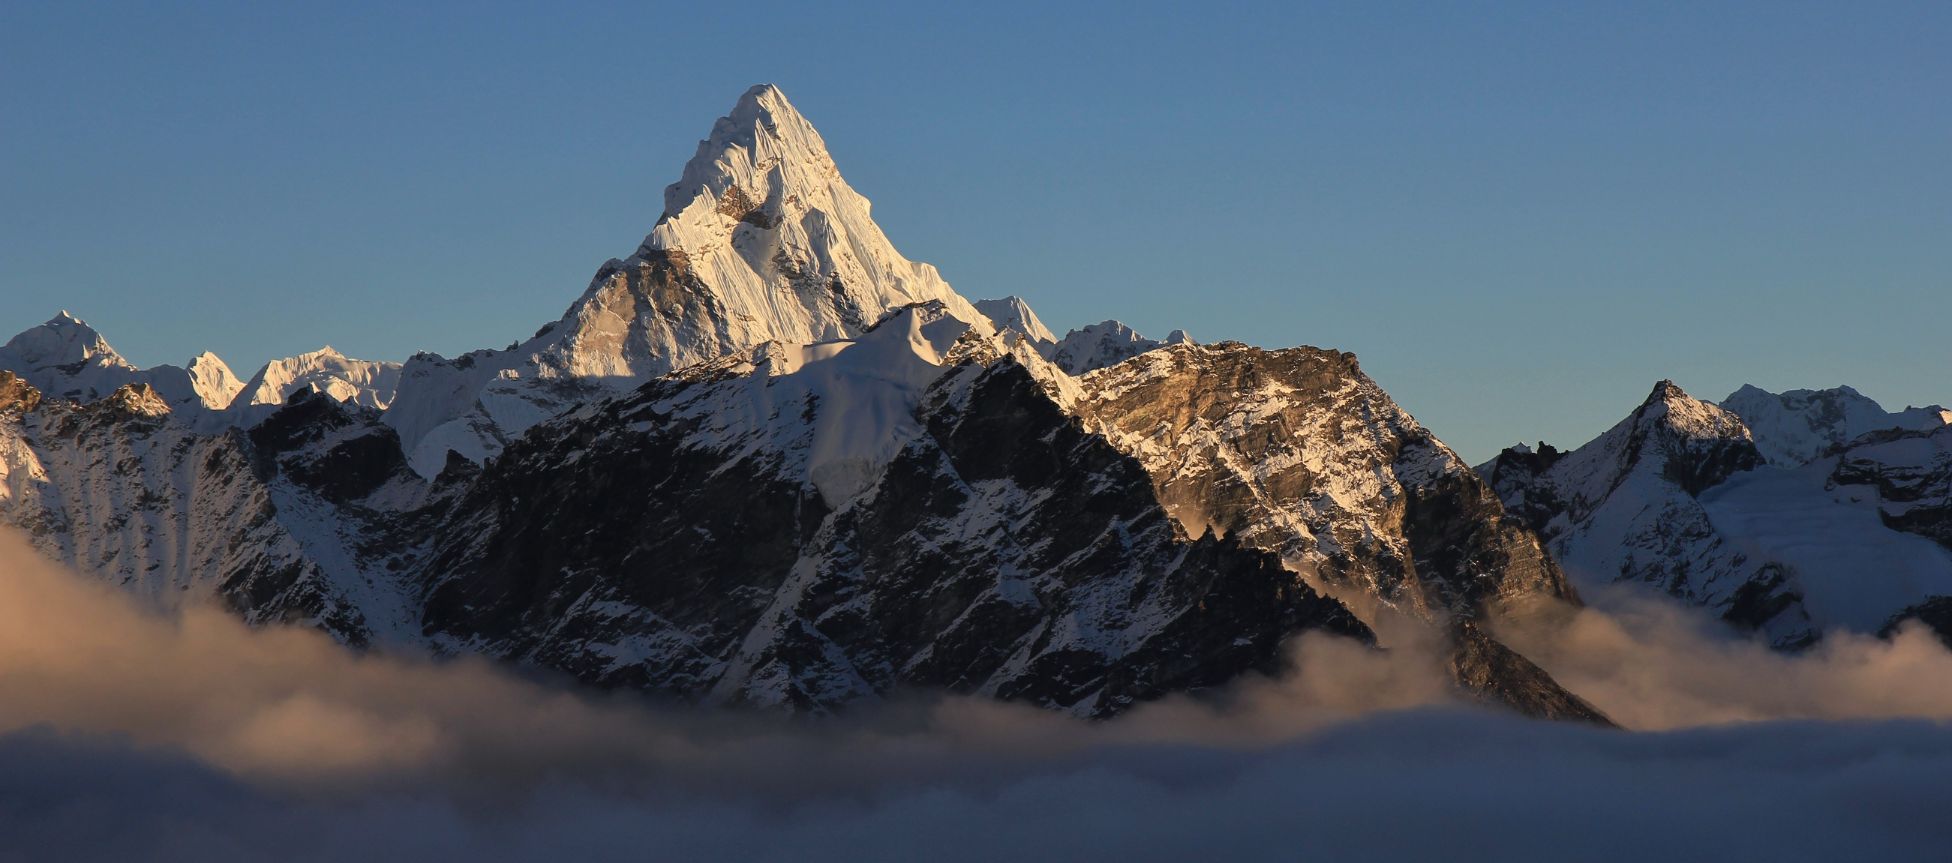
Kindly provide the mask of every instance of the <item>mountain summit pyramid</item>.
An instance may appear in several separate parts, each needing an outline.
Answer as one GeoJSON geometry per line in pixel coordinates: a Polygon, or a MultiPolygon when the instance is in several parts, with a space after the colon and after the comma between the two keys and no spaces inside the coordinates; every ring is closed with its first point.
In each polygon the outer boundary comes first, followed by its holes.
{"type": "Polygon", "coordinates": [[[430,476],[440,470],[450,449],[476,461],[500,451],[508,439],[588,394],[591,387],[627,388],[678,368],[771,342],[804,343],[857,336],[893,309],[932,300],[966,321],[981,319],[974,308],[944,282],[934,267],[903,258],[870,216],[870,202],[845,182],[817,131],[772,84],[751,87],[701,143],[678,181],[665,189],[663,216],[631,257],[607,262],[561,319],[507,351],[479,351],[451,360],[423,353],[409,361],[388,423],[397,429],[417,471],[430,476]]]}

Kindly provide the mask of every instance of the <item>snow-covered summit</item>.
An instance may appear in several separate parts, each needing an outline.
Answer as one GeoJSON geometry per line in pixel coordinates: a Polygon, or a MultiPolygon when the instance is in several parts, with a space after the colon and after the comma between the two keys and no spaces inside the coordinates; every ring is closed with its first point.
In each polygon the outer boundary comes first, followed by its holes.
{"type": "Polygon", "coordinates": [[[889,310],[917,302],[940,301],[959,319],[976,320],[976,310],[943,281],[934,267],[903,258],[871,218],[869,201],[848,186],[813,126],[770,84],[748,89],[728,115],[719,119],[664,197],[664,213],[632,257],[607,263],[582,297],[555,327],[529,347],[544,374],[637,381],[769,341],[803,343],[855,336],[889,310]]]}
{"type": "Polygon", "coordinates": [[[1755,467],[1762,462],[1749,431],[1738,416],[1709,402],[1691,397],[1671,380],[1659,381],[1640,406],[1598,438],[1562,457],[1550,472],[1558,493],[1577,519],[1598,506],[1636,474],[1674,484],[1692,495],[1733,473],[1755,467]]]}
{"type": "Polygon", "coordinates": [[[117,353],[100,333],[80,319],[63,310],[45,323],[19,333],[0,348],[0,368],[13,371],[48,397],[81,402],[93,401],[107,396],[121,386],[140,381],[140,370],[117,353]]]}
{"type": "Polygon", "coordinates": [[[186,366],[160,365],[146,371],[147,380],[173,409],[198,408],[210,411],[222,411],[229,407],[244,385],[223,360],[213,353],[205,351],[192,358],[186,366]]]}
{"type": "Polygon", "coordinates": [[[820,136],[775,86],[761,85],[747,91],[700,145],[678,180],[664,191],[663,216],[633,255],[606,263],[563,317],[509,351],[480,351],[452,360],[424,354],[409,361],[387,422],[398,431],[416,469],[430,475],[444,465],[450,449],[477,461],[500,450],[506,439],[590,396],[590,387],[627,388],[682,367],[748,351],[764,343],[803,344],[856,337],[891,309],[934,300],[960,321],[983,319],[931,266],[902,257],[871,217],[869,201],[846,184],[820,136]]]}
{"type": "Polygon", "coordinates": [[[1045,325],[1025,301],[1015,295],[1002,298],[976,301],[974,305],[1000,332],[1017,332],[1037,344],[1056,344],[1057,338],[1045,325]]]}
{"type": "Polygon", "coordinates": [[[1806,464],[1844,444],[1873,432],[1894,430],[1929,431],[1952,423],[1952,412],[1940,406],[1908,407],[1904,411],[1888,412],[1875,401],[1846,385],[1822,390],[1797,389],[1777,394],[1746,384],[1723,400],[1722,406],[1740,416],[1754,434],[1756,444],[1771,464],[1790,466],[1806,464]]]}

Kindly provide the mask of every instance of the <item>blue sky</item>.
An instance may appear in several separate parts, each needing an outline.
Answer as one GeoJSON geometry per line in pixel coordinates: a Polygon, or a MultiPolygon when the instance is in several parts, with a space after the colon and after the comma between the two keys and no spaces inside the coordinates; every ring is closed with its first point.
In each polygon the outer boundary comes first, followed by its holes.
{"type": "Polygon", "coordinates": [[[661,194],[710,125],[750,83],[775,81],[815,123],[896,244],[972,297],[1022,294],[1056,330],[1114,316],[1153,334],[1184,326],[1200,339],[1346,348],[1411,411],[1474,461],[1519,438],[1578,444],[1625,414],[1663,376],[1708,399],[1749,381],[1771,389],[1851,383],[1890,406],[1952,400],[1952,5],[1794,2],[1305,4],[851,5],[745,4],[314,4],[6,4],[0,12],[0,329],[12,333],[68,308],[145,366],[215,349],[239,371],[325,343],[373,359],[506,345],[558,316],[604,259],[629,252],[659,215],[661,194]]]}

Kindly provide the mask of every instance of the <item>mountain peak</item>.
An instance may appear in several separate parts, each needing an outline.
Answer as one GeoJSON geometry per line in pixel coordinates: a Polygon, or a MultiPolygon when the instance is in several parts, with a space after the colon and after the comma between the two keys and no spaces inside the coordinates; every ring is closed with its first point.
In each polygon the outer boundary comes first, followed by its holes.
{"type": "Polygon", "coordinates": [[[788,114],[797,117],[798,113],[778,86],[770,83],[760,83],[748,88],[741,96],[727,119],[737,122],[743,119],[749,122],[765,115],[777,113],[788,114]]]}
{"type": "MultiPolygon", "coordinates": [[[[798,186],[840,179],[822,137],[776,86],[762,83],[747,90],[728,114],[716,120],[708,137],[701,141],[678,182],[665,188],[663,222],[684,218],[702,196],[711,199],[712,208],[739,221],[770,198],[757,189],[762,178],[781,184],[798,186]]],[[[646,247],[674,248],[670,246],[652,246],[647,238],[646,247]]]]}
{"type": "Polygon", "coordinates": [[[1664,379],[1658,382],[1632,418],[1640,424],[1660,426],[1687,439],[1704,440],[1739,440],[1746,444],[1751,438],[1750,432],[1737,414],[1713,403],[1693,398],[1671,380],[1664,379]]]}
{"type": "Polygon", "coordinates": [[[564,408],[562,380],[621,389],[680,368],[746,352],[769,341],[792,345],[855,338],[892,309],[937,300],[957,319],[973,324],[986,319],[930,266],[904,257],[870,216],[871,204],[843,179],[818,132],[775,86],[749,88],[699,145],[677,182],[664,189],[663,215],[630,257],[605,263],[560,320],[509,351],[446,364],[433,358],[416,360],[403,375],[402,406],[388,414],[419,471],[430,476],[445,465],[448,448],[479,458],[500,451],[501,442],[564,408]]]}
{"type": "Polygon", "coordinates": [[[975,301],[974,305],[999,331],[1016,331],[1037,344],[1055,343],[1058,339],[1046,326],[1024,300],[1013,295],[1001,298],[975,301]]]}
{"type": "Polygon", "coordinates": [[[63,310],[43,324],[19,333],[6,343],[6,348],[20,360],[44,364],[65,364],[102,357],[119,364],[123,361],[99,332],[65,310],[63,310]]]}
{"type": "Polygon", "coordinates": [[[1681,399],[1693,399],[1671,379],[1664,379],[1657,382],[1643,404],[1650,404],[1681,399]]]}

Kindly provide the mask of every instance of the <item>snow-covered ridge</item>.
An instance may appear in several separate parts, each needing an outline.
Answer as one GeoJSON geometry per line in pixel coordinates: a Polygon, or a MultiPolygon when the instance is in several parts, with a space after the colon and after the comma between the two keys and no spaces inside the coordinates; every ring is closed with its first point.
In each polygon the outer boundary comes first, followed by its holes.
{"type": "Polygon", "coordinates": [[[327,345],[318,350],[271,362],[262,368],[242,386],[235,405],[244,408],[259,408],[283,404],[295,393],[303,390],[318,391],[336,400],[383,411],[390,404],[398,387],[401,368],[399,363],[351,359],[327,345]]]}
{"type": "Polygon", "coordinates": [[[1759,449],[1772,465],[1791,466],[1806,464],[1850,442],[1871,433],[1890,430],[1929,431],[1952,423],[1952,412],[1940,406],[1910,407],[1892,413],[1848,385],[1822,390],[1794,389],[1777,394],[1746,384],[1723,400],[1721,406],[1739,415],[1753,433],[1759,449]]]}
{"type": "Polygon", "coordinates": [[[1073,330],[1050,346],[1045,355],[1061,368],[1075,376],[1119,363],[1138,355],[1164,346],[1195,343],[1183,330],[1173,330],[1164,341],[1147,338],[1128,326],[1116,320],[1108,320],[1073,330]]]}
{"type": "Polygon", "coordinates": [[[206,351],[195,356],[186,367],[160,365],[147,370],[148,381],[161,395],[163,399],[177,409],[192,408],[207,411],[220,411],[229,407],[245,386],[216,354],[206,351]]]}
{"type": "Polygon", "coordinates": [[[13,371],[49,398],[84,403],[105,398],[123,386],[142,383],[152,387],[175,412],[198,414],[227,410],[244,387],[220,357],[208,352],[200,353],[183,366],[165,364],[142,370],[121,356],[97,330],[64,310],[42,325],[21,332],[0,348],[0,369],[13,371]]]}

